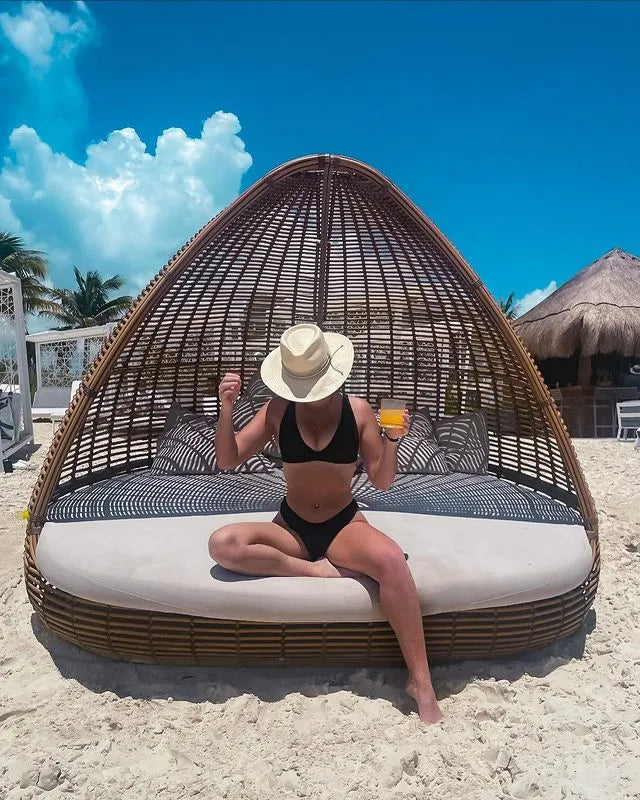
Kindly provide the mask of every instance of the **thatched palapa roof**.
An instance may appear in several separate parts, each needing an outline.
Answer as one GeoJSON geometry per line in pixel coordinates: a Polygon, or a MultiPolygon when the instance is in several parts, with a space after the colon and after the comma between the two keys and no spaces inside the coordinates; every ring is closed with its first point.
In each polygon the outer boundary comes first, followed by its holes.
{"type": "Polygon", "coordinates": [[[620,353],[626,356],[640,356],[640,258],[616,247],[579,272],[536,306],[514,322],[515,329],[535,358],[569,357],[578,349],[584,357],[600,353],[620,353]]]}

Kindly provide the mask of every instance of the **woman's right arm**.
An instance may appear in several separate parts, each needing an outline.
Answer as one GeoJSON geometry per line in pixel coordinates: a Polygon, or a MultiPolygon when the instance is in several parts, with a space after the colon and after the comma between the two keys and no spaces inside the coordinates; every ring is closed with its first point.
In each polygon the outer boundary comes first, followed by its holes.
{"type": "Polygon", "coordinates": [[[272,435],[267,415],[270,401],[264,404],[249,423],[235,435],[233,428],[233,406],[240,392],[240,377],[233,373],[226,373],[220,384],[219,394],[221,402],[221,409],[215,435],[216,453],[216,459],[219,467],[224,470],[233,469],[263,448],[272,435]]]}

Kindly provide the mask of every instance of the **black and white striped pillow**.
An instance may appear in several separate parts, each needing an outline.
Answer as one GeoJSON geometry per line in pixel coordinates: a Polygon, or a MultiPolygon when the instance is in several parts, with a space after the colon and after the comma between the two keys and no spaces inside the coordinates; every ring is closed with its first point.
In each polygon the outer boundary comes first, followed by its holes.
{"type": "Polygon", "coordinates": [[[222,472],[245,473],[267,473],[273,471],[273,466],[268,460],[259,454],[252,456],[233,470],[220,470],[216,458],[215,433],[218,419],[206,415],[196,414],[181,407],[179,403],[174,402],[170,409],[164,431],[158,439],[157,451],[150,469],[151,474],[216,474],[222,472]]]}
{"type": "Polygon", "coordinates": [[[417,408],[410,416],[409,435],[416,436],[432,440],[435,444],[435,428],[428,407],[417,408]]]}
{"type": "Polygon", "coordinates": [[[439,419],[435,425],[436,436],[438,444],[444,451],[447,463],[452,471],[473,474],[487,474],[489,450],[487,425],[485,416],[482,410],[472,412],[454,417],[439,419]]]}
{"type": "Polygon", "coordinates": [[[447,474],[451,471],[447,463],[444,452],[440,449],[437,443],[433,440],[409,433],[402,440],[398,446],[397,460],[398,464],[397,471],[401,473],[447,474]]]}
{"type": "Polygon", "coordinates": [[[398,466],[397,473],[446,474],[451,473],[446,460],[435,439],[435,429],[428,407],[417,408],[410,416],[409,431],[399,444],[397,458],[398,466]]]}

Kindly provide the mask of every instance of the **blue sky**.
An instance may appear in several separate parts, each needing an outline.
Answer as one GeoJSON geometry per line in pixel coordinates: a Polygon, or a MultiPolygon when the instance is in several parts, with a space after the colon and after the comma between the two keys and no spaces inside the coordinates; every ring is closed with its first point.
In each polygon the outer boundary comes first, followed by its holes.
{"type": "Polygon", "coordinates": [[[0,89],[7,100],[0,111],[0,149],[6,160],[0,176],[0,228],[14,230],[50,255],[52,282],[70,286],[73,265],[126,276],[127,290],[136,295],[182,242],[247,186],[280,163],[311,152],[338,152],[366,161],[394,180],[453,241],[494,294],[538,297],[614,246],[640,254],[640,69],[637,56],[640,3],[592,2],[299,2],[119,2],[0,3],[0,89]]]}

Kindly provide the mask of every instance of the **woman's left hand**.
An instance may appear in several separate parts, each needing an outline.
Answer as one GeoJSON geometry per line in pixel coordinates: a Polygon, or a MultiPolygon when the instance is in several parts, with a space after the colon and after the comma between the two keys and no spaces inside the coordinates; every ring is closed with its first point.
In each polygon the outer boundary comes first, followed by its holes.
{"type": "Polygon", "coordinates": [[[389,437],[394,438],[398,438],[407,435],[409,428],[409,411],[406,409],[404,409],[403,414],[403,423],[404,423],[402,427],[389,427],[387,426],[384,428],[389,437]]]}

